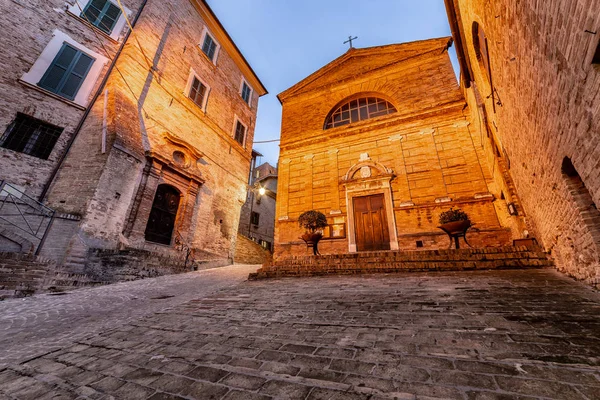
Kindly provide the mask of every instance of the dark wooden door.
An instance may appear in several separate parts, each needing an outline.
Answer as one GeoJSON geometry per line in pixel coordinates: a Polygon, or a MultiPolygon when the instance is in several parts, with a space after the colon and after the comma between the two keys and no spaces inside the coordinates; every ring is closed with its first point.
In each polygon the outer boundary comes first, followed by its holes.
{"type": "Polygon", "coordinates": [[[172,236],[175,224],[177,212],[180,200],[180,194],[175,188],[168,185],[160,185],[157,190],[145,232],[145,239],[148,241],[167,245],[171,245],[172,236]]]}
{"type": "Polygon", "coordinates": [[[382,250],[389,250],[390,246],[389,233],[386,215],[384,195],[382,194],[353,198],[354,214],[354,221],[356,241],[358,251],[382,250]]]}

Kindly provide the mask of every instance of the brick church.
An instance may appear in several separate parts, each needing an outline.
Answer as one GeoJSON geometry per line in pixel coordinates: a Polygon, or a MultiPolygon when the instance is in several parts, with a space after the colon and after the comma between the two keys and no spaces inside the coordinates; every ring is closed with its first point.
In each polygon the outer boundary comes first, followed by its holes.
{"type": "Polygon", "coordinates": [[[468,240],[476,247],[508,245],[525,233],[522,218],[509,215],[507,204],[516,201],[515,195],[493,169],[484,148],[487,136],[481,132],[480,122],[472,114],[458,85],[448,54],[451,37],[360,49],[351,48],[343,55],[279,95],[283,107],[276,232],[276,258],[307,253],[305,243],[299,239],[304,230],[296,225],[301,212],[316,209],[326,214],[329,225],[319,246],[322,254],[358,252],[372,250],[402,250],[447,248],[449,238],[437,227],[439,214],[453,207],[467,211],[475,227],[468,240]]]}

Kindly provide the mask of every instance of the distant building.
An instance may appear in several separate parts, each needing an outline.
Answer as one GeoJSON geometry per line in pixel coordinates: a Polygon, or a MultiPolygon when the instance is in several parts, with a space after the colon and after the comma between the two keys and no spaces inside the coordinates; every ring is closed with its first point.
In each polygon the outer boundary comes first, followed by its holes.
{"type": "MultiPolygon", "coordinates": [[[[231,263],[241,208],[245,201],[258,99],[267,92],[259,79],[204,0],[124,1],[133,31],[128,35],[128,24],[117,2],[110,0],[72,1],[63,6],[56,2],[3,2],[1,15],[11,48],[3,49],[0,58],[5,73],[1,85],[0,103],[6,112],[0,116],[0,123],[6,127],[0,142],[0,178],[33,197],[40,197],[46,206],[59,213],[40,253],[78,271],[110,271],[106,264],[121,250],[145,252],[143,257],[164,256],[176,260],[190,254],[196,261],[222,265],[231,263]]],[[[0,243],[10,241],[11,227],[0,226],[0,243]]]]}
{"type": "Polygon", "coordinates": [[[268,163],[264,163],[254,169],[250,181],[247,199],[242,208],[239,229],[239,233],[247,237],[256,242],[269,251],[273,251],[275,216],[275,211],[277,196],[277,169],[268,163]],[[264,189],[264,194],[261,194],[261,188],[264,189]]]}
{"type": "Polygon", "coordinates": [[[519,217],[509,215],[501,187],[495,184],[482,147],[487,136],[481,134],[456,80],[447,50],[452,43],[451,37],[360,49],[352,48],[343,55],[279,95],[283,108],[275,241],[275,258],[308,253],[300,237],[304,231],[297,226],[298,215],[312,209],[322,211],[330,222],[318,247],[323,255],[376,250],[440,249],[448,247],[449,239],[437,226],[440,213],[453,207],[465,210],[478,230],[469,234],[469,243],[479,247],[512,244],[512,239],[521,237],[521,221],[519,217]]]}

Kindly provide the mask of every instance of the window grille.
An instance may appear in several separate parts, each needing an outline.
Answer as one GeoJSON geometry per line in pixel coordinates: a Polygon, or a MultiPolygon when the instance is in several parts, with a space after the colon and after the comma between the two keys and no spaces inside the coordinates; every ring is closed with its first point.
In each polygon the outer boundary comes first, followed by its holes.
{"type": "Polygon", "coordinates": [[[195,76],[190,90],[189,96],[196,104],[202,108],[204,107],[204,104],[206,92],[206,86],[199,81],[195,76]]]}
{"type": "Polygon", "coordinates": [[[256,212],[252,212],[251,217],[251,222],[253,225],[257,225],[259,224],[260,214],[256,212]]]}
{"type": "Polygon", "coordinates": [[[214,57],[216,52],[217,45],[213,38],[207,32],[205,36],[204,41],[202,46],[202,50],[211,61],[214,61],[214,57]]]}
{"type": "Polygon", "coordinates": [[[64,42],[62,47],[43,76],[38,85],[42,88],[62,96],[68,99],[73,100],[86,77],[95,59],[91,57],[79,50],[65,43],[64,42]]]}
{"type": "Polygon", "coordinates": [[[47,159],[52,152],[53,148],[64,129],[47,123],[27,115],[18,112],[13,122],[9,125],[0,139],[0,146],[4,148],[19,152],[43,159],[47,159]]]}
{"type": "Polygon", "coordinates": [[[121,14],[121,9],[109,0],[91,0],[82,13],[82,17],[88,20],[93,25],[97,27],[104,32],[110,34],[121,14]]]}
{"type": "Polygon", "coordinates": [[[247,82],[243,82],[242,87],[241,97],[246,103],[250,104],[251,92],[252,92],[250,87],[245,83],[247,82]]]}
{"type": "Polygon", "coordinates": [[[397,111],[393,105],[387,101],[380,98],[370,97],[366,97],[349,101],[332,111],[327,118],[323,129],[328,129],[356,122],[394,113],[397,111]]]}
{"type": "Polygon", "coordinates": [[[234,138],[239,144],[243,146],[246,132],[246,127],[239,121],[237,121],[236,124],[235,134],[234,138]]]}

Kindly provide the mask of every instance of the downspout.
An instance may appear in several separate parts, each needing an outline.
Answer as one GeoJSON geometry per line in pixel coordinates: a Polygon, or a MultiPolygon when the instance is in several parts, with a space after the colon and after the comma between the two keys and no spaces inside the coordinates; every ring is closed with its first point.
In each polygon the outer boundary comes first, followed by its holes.
{"type": "Polygon", "coordinates": [[[457,57],[461,68],[461,74],[463,82],[465,88],[469,88],[472,80],[472,75],[468,59],[466,58],[464,44],[465,42],[461,33],[460,24],[461,23],[459,14],[457,12],[455,5],[454,0],[444,0],[451,30],[456,46],[457,57]]]}
{"type": "MultiPolygon", "coordinates": [[[[43,189],[38,199],[38,201],[42,202],[47,194],[53,181],[66,158],[85,121],[90,113],[93,106],[99,97],[103,92],[110,75],[115,67],[118,59],[133,30],[129,28],[122,42],[114,56],[110,65],[100,85],[78,123],[65,149],[56,166],[45,184],[43,189]]],[[[135,17],[131,24],[134,28],[147,2],[147,0],[143,0],[135,17]]]]}

